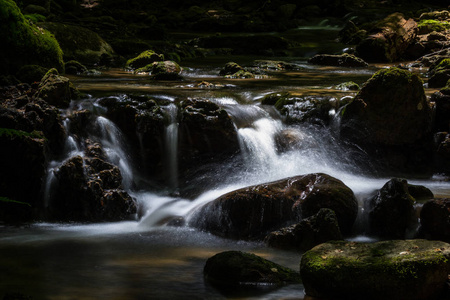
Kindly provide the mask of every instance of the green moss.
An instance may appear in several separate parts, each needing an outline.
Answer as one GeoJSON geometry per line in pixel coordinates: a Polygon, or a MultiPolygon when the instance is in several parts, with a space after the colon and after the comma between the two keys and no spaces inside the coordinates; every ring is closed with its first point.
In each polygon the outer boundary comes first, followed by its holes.
{"type": "Polygon", "coordinates": [[[400,85],[405,85],[419,79],[423,85],[423,81],[415,74],[407,70],[402,69],[394,67],[390,68],[381,70],[375,73],[370,80],[375,80],[385,87],[397,87],[400,85]]]}
{"type": "Polygon", "coordinates": [[[22,67],[21,67],[17,73],[17,78],[22,82],[31,83],[35,82],[39,82],[49,69],[42,67],[38,65],[27,65],[22,67]]]}
{"type": "Polygon", "coordinates": [[[146,50],[138,55],[137,57],[130,59],[127,61],[126,66],[127,68],[136,69],[140,68],[145,67],[145,66],[157,61],[163,61],[164,59],[164,55],[160,54],[158,54],[152,50],[146,50]]]}
{"type": "Polygon", "coordinates": [[[5,136],[10,138],[19,137],[19,138],[28,137],[40,139],[44,138],[44,136],[42,132],[38,131],[26,132],[27,131],[18,130],[7,128],[0,128],[0,137],[5,136]]]}
{"type": "Polygon", "coordinates": [[[433,71],[437,73],[438,72],[445,70],[450,70],[450,58],[445,58],[447,59],[444,59],[436,65],[437,66],[433,68],[433,71]]]}
{"type": "Polygon", "coordinates": [[[49,68],[54,67],[61,71],[64,70],[62,51],[53,35],[47,31],[34,25],[24,17],[14,1],[10,0],[4,0],[0,2],[0,38],[3,44],[9,47],[3,47],[2,54],[6,59],[6,68],[0,71],[6,73],[15,73],[21,66],[34,64],[49,68]]]}
{"type": "Polygon", "coordinates": [[[429,19],[430,20],[421,20],[418,24],[419,32],[423,33],[427,33],[435,31],[438,32],[444,31],[448,29],[450,29],[450,22],[433,20],[429,19]]]}
{"type": "Polygon", "coordinates": [[[46,18],[46,17],[40,14],[34,13],[36,14],[26,14],[24,15],[25,19],[26,19],[32,22],[33,23],[45,22],[46,18]]]}

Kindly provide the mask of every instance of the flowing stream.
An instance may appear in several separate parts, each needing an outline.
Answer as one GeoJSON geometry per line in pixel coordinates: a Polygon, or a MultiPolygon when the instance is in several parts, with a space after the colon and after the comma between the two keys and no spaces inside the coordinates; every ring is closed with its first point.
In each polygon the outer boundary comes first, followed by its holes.
{"type": "MultiPolygon", "coordinates": [[[[165,186],[148,188],[143,183],[137,184],[137,166],[145,157],[131,157],[126,139],[115,124],[100,114],[95,118],[95,127],[88,138],[101,144],[109,162],[119,167],[123,178],[123,187],[138,201],[141,217],[133,221],[96,224],[60,224],[38,223],[20,227],[1,226],[0,243],[0,298],[6,293],[20,293],[36,299],[234,299],[304,299],[302,284],[291,285],[260,295],[225,295],[204,282],[202,272],[206,259],[219,252],[227,250],[240,250],[254,253],[298,271],[301,254],[268,248],[263,243],[227,240],[194,229],[188,226],[174,227],[166,225],[167,220],[182,216],[189,225],[189,216],[197,208],[223,194],[242,187],[308,173],[323,172],[340,179],[353,190],[361,204],[366,197],[384,185],[390,179],[364,175],[368,173],[355,163],[354,153],[346,152],[327,127],[307,125],[286,125],[275,108],[260,106],[260,99],[267,93],[289,91],[299,95],[328,95],[337,99],[354,96],[354,92],[335,89],[336,84],[352,80],[362,85],[376,70],[375,66],[359,70],[309,66],[303,59],[294,60],[302,70],[273,72],[266,78],[240,80],[220,78],[217,74],[226,61],[240,58],[226,58],[221,61],[199,61],[183,62],[185,82],[155,82],[142,75],[132,75],[122,70],[107,70],[100,76],[71,78],[77,87],[90,96],[72,105],[72,111],[88,107],[95,111],[101,111],[102,107],[97,107],[97,100],[105,95],[115,97],[129,93],[149,96],[166,102],[162,107],[167,119],[163,141],[164,152],[163,163],[169,179],[165,186]],[[208,184],[202,185],[204,178],[191,178],[191,184],[199,191],[193,199],[183,198],[178,192],[180,185],[178,142],[180,134],[175,100],[188,97],[208,99],[226,110],[232,118],[238,132],[240,156],[208,170],[206,174],[208,184]],[[301,145],[281,150],[278,139],[283,133],[302,141],[301,145]],[[214,83],[216,87],[202,88],[195,84],[203,80],[214,83]]],[[[65,123],[68,134],[65,157],[51,163],[44,185],[45,200],[49,198],[55,181],[53,173],[67,158],[82,153],[83,147],[70,132],[70,121],[65,123]]],[[[439,197],[450,196],[450,183],[431,179],[424,181],[412,180],[408,182],[426,185],[439,197]]],[[[354,239],[366,240],[370,238],[364,236],[364,220],[357,220],[354,239]]]]}

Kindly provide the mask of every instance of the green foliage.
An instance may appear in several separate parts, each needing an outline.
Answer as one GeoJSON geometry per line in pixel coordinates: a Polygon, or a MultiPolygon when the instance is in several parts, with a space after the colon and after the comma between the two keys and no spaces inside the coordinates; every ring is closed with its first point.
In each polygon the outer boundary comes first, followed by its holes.
{"type": "Polygon", "coordinates": [[[21,66],[34,64],[49,68],[54,67],[62,71],[64,67],[63,60],[63,54],[56,39],[47,31],[38,27],[25,18],[13,0],[2,0],[0,3],[0,38],[3,45],[8,45],[8,47],[3,47],[2,54],[6,59],[6,69],[0,70],[0,72],[9,73],[15,73],[21,66]]]}
{"type": "Polygon", "coordinates": [[[31,207],[32,206],[28,203],[23,202],[14,200],[12,199],[10,199],[6,197],[0,197],[0,202],[13,203],[24,205],[31,207]]]}

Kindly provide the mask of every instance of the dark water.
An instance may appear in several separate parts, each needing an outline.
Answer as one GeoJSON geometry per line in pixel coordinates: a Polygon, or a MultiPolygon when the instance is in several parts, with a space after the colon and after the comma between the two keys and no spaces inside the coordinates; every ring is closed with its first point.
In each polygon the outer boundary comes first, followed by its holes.
{"type": "MultiPolygon", "coordinates": [[[[303,57],[289,59],[299,66],[299,70],[271,72],[267,76],[255,79],[225,79],[218,76],[220,68],[229,60],[244,64],[260,58],[236,57],[224,57],[182,62],[184,82],[154,82],[144,75],[135,75],[118,69],[106,71],[100,76],[70,77],[77,87],[88,95],[82,102],[74,103],[74,107],[93,107],[98,97],[129,94],[145,94],[170,103],[186,97],[208,99],[220,105],[234,117],[239,134],[244,156],[245,165],[223,165],[209,173],[216,185],[211,186],[197,186],[200,195],[193,200],[171,196],[170,191],[177,182],[173,180],[159,190],[141,189],[130,192],[137,200],[145,214],[141,220],[103,224],[53,224],[39,223],[21,227],[0,227],[0,296],[17,293],[37,299],[292,299],[304,299],[303,285],[292,285],[265,293],[252,295],[219,291],[204,282],[202,271],[207,258],[221,251],[238,250],[254,253],[298,271],[301,254],[267,248],[264,244],[224,239],[186,227],[177,228],[165,226],[163,220],[175,216],[189,217],[196,208],[227,192],[241,187],[306,173],[323,172],[339,178],[355,192],[361,204],[366,196],[383,186],[389,179],[363,176],[357,166],[353,165],[351,155],[345,155],[327,131],[283,124],[277,113],[261,107],[258,102],[265,95],[272,92],[288,91],[296,95],[325,95],[340,98],[354,96],[355,92],[335,89],[337,84],[351,80],[361,85],[377,70],[386,66],[377,65],[362,69],[343,69],[308,65],[303,57]],[[274,134],[287,129],[307,137],[311,147],[289,151],[282,154],[275,152],[274,134]],[[196,86],[201,80],[216,84],[215,88],[203,88],[196,86]]],[[[450,184],[437,176],[427,181],[409,181],[427,186],[439,197],[450,197],[450,184]]],[[[122,156],[121,171],[125,178],[134,176],[133,170],[122,156]]],[[[112,143],[110,150],[120,157],[121,151],[117,136],[111,136],[112,143]]],[[[364,236],[364,228],[355,228],[355,240],[371,240],[364,236]]],[[[175,158],[168,154],[168,168],[173,168],[172,174],[177,174],[175,158]]],[[[104,126],[114,126],[109,121],[98,118],[104,126]]],[[[77,153],[77,146],[73,145],[72,155],[77,153]]],[[[173,145],[167,144],[168,153],[177,153],[169,150],[173,145]]]]}

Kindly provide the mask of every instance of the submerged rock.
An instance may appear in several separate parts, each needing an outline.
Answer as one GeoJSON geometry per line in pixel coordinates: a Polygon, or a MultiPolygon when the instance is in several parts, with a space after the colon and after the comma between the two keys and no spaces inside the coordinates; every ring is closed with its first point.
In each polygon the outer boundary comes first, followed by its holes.
{"type": "Polygon", "coordinates": [[[417,226],[418,221],[414,206],[415,200],[408,191],[409,187],[406,180],[402,179],[392,179],[384,185],[372,199],[370,199],[367,207],[369,219],[369,229],[372,234],[384,239],[399,239],[406,238],[408,234],[414,233],[417,226]]]}
{"type": "Polygon", "coordinates": [[[211,232],[220,236],[238,239],[261,239],[269,232],[283,227],[290,224],[298,223],[301,219],[315,215],[323,208],[329,208],[335,212],[339,226],[343,234],[349,234],[356,218],[358,207],[356,199],[352,191],[339,180],[328,175],[319,173],[294,177],[241,189],[226,194],[200,208],[194,215],[191,221],[192,226],[211,232]]]}
{"type": "Polygon", "coordinates": [[[290,250],[306,251],[319,244],[330,241],[344,239],[340,231],[336,215],[333,210],[326,208],[321,208],[317,214],[303,220],[299,223],[273,232],[266,236],[265,241],[269,246],[276,248],[290,250]]]}
{"type": "Polygon", "coordinates": [[[444,242],[420,240],[397,240],[372,243],[360,243],[344,241],[329,242],[317,246],[303,254],[300,265],[300,272],[306,295],[313,297],[334,299],[401,300],[421,300],[442,299],[447,289],[447,282],[450,269],[450,245],[444,242]]]}
{"type": "Polygon", "coordinates": [[[296,272],[292,270],[260,257],[254,254],[237,251],[225,251],[217,254],[209,258],[206,263],[203,271],[205,279],[213,285],[219,288],[224,288],[230,293],[236,289],[251,289],[260,288],[266,290],[272,288],[276,288],[287,284],[300,282],[300,275],[296,272]]]}

